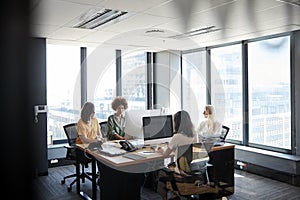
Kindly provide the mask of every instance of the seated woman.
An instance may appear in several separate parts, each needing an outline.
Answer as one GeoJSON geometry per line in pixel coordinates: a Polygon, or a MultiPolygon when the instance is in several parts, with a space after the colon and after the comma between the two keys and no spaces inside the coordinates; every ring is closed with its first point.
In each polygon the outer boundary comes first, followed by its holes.
{"type": "Polygon", "coordinates": [[[126,99],[124,97],[118,96],[112,101],[111,105],[112,109],[116,112],[115,113],[109,116],[107,122],[107,126],[108,130],[107,135],[108,140],[124,140],[125,138],[125,130],[124,132],[125,124],[125,118],[123,114],[124,111],[128,108],[128,104],[126,99]]]}
{"type": "MultiPolygon", "coordinates": [[[[102,136],[102,134],[100,130],[100,126],[98,120],[95,116],[95,108],[94,104],[90,102],[86,102],[83,106],[81,110],[80,117],[77,124],[77,128],[78,136],[76,140],[76,144],[83,144],[96,142],[100,140],[100,141],[104,142],[106,141],[102,136]]],[[[78,156],[82,158],[88,160],[85,162],[90,162],[90,159],[86,157],[82,151],[77,151],[78,156]]],[[[100,170],[100,165],[97,161],[98,169],[99,172],[100,170]]],[[[99,177],[100,179],[100,175],[99,173],[99,177]]],[[[99,183],[99,178],[98,181],[99,183]]]]}
{"type": "MultiPolygon", "coordinates": [[[[174,116],[174,135],[171,140],[168,146],[165,150],[161,148],[158,148],[158,152],[160,152],[164,157],[168,157],[172,152],[175,152],[175,160],[176,160],[181,156],[178,152],[179,148],[183,146],[189,146],[194,143],[196,142],[194,126],[191,120],[189,113],[183,110],[184,111],[178,111],[174,116]]],[[[167,199],[167,191],[165,186],[165,182],[159,181],[158,184],[157,191],[162,197],[162,199],[167,199]]],[[[181,169],[178,168],[178,164],[175,164],[175,169],[174,170],[179,173],[182,173],[187,166],[185,166],[181,165],[181,169]]],[[[161,169],[158,176],[161,177],[167,176],[165,172],[161,169]]]]}
{"type": "Polygon", "coordinates": [[[215,109],[213,105],[206,105],[204,108],[203,114],[205,119],[200,123],[197,129],[197,132],[200,136],[207,137],[211,136],[212,137],[214,136],[219,137],[221,133],[222,129],[222,124],[216,119],[215,114],[215,109]]]}
{"type": "Polygon", "coordinates": [[[222,129],[222,124],[216,119],[215,114],[215,109],[213,105],[206,105],[204,108],[203,114],[205,119],[200,123],[197,129],[197,133],[199,141],[203,143],[208,153],[210,152],[210,150],[214,144],[214,143],[218,141],[221,135],[222,129]]]}

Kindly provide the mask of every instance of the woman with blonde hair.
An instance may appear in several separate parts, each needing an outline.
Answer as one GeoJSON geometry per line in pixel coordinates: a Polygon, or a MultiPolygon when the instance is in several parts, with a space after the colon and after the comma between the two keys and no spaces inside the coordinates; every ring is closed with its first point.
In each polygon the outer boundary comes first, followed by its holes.
{"type": "Polygon", "coordinates": [[[215,117],[215,109],[213,105],[207,105],[204,107],[204,111],[203,113],[205,120],[202,121],[199,125],[197,129],[197,131],[198,135],[206,137],[219,137],[221,134],[222,129],[222,125],[215,117]]]}

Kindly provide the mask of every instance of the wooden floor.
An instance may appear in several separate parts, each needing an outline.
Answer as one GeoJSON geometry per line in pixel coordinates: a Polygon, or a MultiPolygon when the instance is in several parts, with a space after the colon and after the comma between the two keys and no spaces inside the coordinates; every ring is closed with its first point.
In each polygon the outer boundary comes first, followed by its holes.
{"type": "MultiPolygon", "coordinates": [[[[243,171],[235,170],[235,193],[232,195],[227,197],[227,199],[232,200],[300,200],[300,187],[293,186],[286,183],[280,182],[243,171]]],[[[65,184],[61,184],[61,179],[66,175],[73,173],[75,169],[73,165],[67,165],[63,166],[55,167],[48,169],[48,176],[41,176],[34,179],[34,185],[35,199],[40,200],[83,200],[78,194],[77,196],[75,185],[73,186],[72,191],[68,192],[67,189],[67,184],[71,182],[72,178],[70,180],[66,180],[65,184]]],[[[141,200],[159,200],[161,199],[159,195],[151,189],[142,186],[141,200]]],[[[82,186],[83,191],[90,195],[91,193],[91,183],[87,180],[82,186]]],[[[98,194],[97,194],[99,198],[100,189],[98,187],[98,194]]]]}

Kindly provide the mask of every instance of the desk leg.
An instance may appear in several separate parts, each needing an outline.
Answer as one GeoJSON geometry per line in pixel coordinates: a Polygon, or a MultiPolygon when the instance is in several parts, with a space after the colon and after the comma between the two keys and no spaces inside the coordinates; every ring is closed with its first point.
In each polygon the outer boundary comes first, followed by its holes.
{"type": "Polygon", "coordinates": [[[96,182],[97,178],[96,165],[96,161],[93,157],[92,164],[92,199],[95,200],[97,199],[97,184],[96,182]]]}
{"type": "Polygon", "coordinates": [[[80,174],[80,165],[78,161],[76,159],[76,178],[77,176],[76,181],[76,188],[77,194],[80,194],[80,180],[81,182],[80,174]]]}
{"type": "Polygon", "coordinates": [[[96,181],[97,177],[96,172],[96,162],[94,158],[92,160],[92,198],[87,194],[85,192],[81,191],[81,185],[80,187],[81,181],[81,176],[82,178],[81,172],[81,168],[80,170],[81,165],[77,159],[76,161],[76,175],[77,179],[76,182],[76,188],[77,194],[79,194],[83,199],[88,200],[96,200],[97,196],[97,185],[96,181]]]}
{"type": "Polygon", "coordinates": [[[100,169],[101,178],[100,179],[100,199],[103,200],[121,199],[140,200],[141,198],[141,186],[143,178],[143,174],[139,173],[129,173],[121,171],[111,168],[104,164],[101,164],[100,169]]]}

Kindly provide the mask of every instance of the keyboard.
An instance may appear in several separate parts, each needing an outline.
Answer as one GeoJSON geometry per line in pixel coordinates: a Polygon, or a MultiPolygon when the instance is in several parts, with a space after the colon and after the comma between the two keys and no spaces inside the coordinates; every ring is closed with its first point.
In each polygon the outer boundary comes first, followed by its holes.
{"type": "Polygon", "coordinates": [[[123,157],[128,158],[134,160],[146,159],[145,158],[147,157],[137,154],[125,154],[127,155],[123,155],[123,157]]]}

